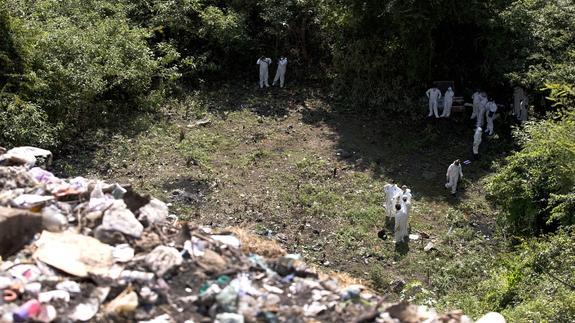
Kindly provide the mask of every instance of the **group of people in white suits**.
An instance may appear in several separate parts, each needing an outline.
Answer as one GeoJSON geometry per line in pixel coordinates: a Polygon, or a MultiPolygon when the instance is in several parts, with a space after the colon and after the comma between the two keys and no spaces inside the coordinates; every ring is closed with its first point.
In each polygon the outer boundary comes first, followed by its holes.
{"type": "MultiPolygon", "coordinates": [[[[259,84],[260,88],[269,87],[268,78],[269,71],[269,67],[272,63],[272,59],[267,57],[263,56],[258,59],[256,64],[259,65],[259,84]]],[[[280,88],[284,88],[285,76],[288,61],[286,57],[283,56],[278,60],[278,64],[276,72],[272,85],[276,85],[279,81],[280,88]]]]}

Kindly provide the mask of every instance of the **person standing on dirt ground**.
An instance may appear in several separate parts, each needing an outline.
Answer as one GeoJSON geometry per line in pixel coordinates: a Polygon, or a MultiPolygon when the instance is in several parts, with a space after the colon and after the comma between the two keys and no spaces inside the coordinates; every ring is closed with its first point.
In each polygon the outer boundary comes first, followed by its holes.
{"type": "Polygon", "coordinates": [[[402,185],[401,190],[402,190],[401,195],[402,193],[402,200],[403,198],[403,197],[407,197],[408,201],[411,202],[411,200],[412,196],[411,191],[406,185],[402,185]]]}
{"type": "Polygon", "coordinates": [[[282,56],[279,60],[277,69],[275,77],[272,85],[275,86],[279,80],[280,85],[280,89],[284,87],[284,82],[286,70],[287,65],[288,61],[286,57],[282,56]]]}
{"type": "Polygon", "coordinates": [[[479,107],[480,102],[481,98],[481,94],[478,88],[475,93],[472,95],[473,105],[473,111],[470,119],[474,119],[477,118],[479,107]]]}
{"type": "Polygon", "coordinates": [[[428,97],[429,101],[429,112],[428,117],[430,117],[434,114],[436,118],[439,118],[438,111],[438,100],[441,99],[442,94],[440,90],[436,87],[432,87],[426,91],[426,96],[428,97]]]}
{"type": "Polygon", "coordinates": [[[273,61],[269,58],[264,57],[266,56],[261,56],[257,61],[257,65],[259,65],[259,82],[260,88],[263,88],[264,86],[269,87],[268,78],[268,67],[272,62],[273,61]]]}
{"type": "Polygon", "coordinates": [[[473,148],[473,152],[474,160],[479,160],[479,145],[481,144],[482,140],[482,129],[481,127],[477,127],[475,132],[474,135],[473,148]]]}
{"type": "Polygon", "coordinates": [[[408,237],[408,219],[407,208],[398,203],[395,206],[396,212],[395,217],[394,236],[394,240],[396,244],[402,242],[407,235],[408,237]]]}
{"type": "Polygon", "coordinates": [[[451,193],[454,197],[455,196],[457,189],[458,181],[463,178],[463,176],[461,164],[459,159],[457,159],[448,167],[446,175],[447,179],[447,183],[445,185],[446,188],[450,188],[451,189],[451,193]]]}
{"type": "Polygon", "coordinates": [[[494,132],[494,124],[495,114],[497,111],[497,105],[492,99],[487,103],[486,108],[487,129],[485,131],[486,133],[487,131],[490,136],[492,136],[494,132]]]}
{"type": "Polygon", "coordinates": [[[441,117],[449,118],[450,117],[451,109],[453,102],[454,93],[451,87],[448,87],[447,91],[445,92],[444,99],[444,104],[443,111],[441,117]]]}
{"type": "Polygon", "coordinates": [[[479,99],[479,102],[477,114],[477,120],[476,127],[483,127],[487,102],[488,102],[487,95],[485,92],[482,92],[479,99]]]}
{"type": "Polygon", "coordinates": [[[391,219],[395,217],[395,206],[397,203],[397,196],[401,193],[401,189],[395,184],[385,184],[384,187],[385,198],[386,220],[386,227],[391,221],[391,219]]]}

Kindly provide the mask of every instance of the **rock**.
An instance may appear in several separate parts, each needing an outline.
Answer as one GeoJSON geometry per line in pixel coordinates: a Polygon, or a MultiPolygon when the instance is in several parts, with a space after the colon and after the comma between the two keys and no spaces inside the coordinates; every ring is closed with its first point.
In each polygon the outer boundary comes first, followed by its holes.
{"type": "Polygon", "coordinates": [[[113,230],[108,230],[104,229],[101,225],[94,229],[94,237],[100,241],[107,244],[113,245],[122,244],[126,243],[126,239],[123,234],[117,231],[113,230]]]}
{"type": "Polygon", "coordinates": [[[182,256],[178,250],[172,247],[164,246],[158,246],[146,256],[145,261],[148,267],[153,271],[160,277],[162,276],[176,267],[182,264],[183,260],[182,256]]]}
{"type": "Polygon", "coordinates": [[[219,272],[225,269],[227,265],[227,262],[220,255],[213,251],[209,249],[206,249],[202,257],[198,258],[198,262],[208,269],[213,272],[219,272]]]}
{"type": "Polygon", "coordinates": [[[5,258],[20,249],[34,237],[34,235],[42,230],[42,215],[25,210],[0,207],[0,257],[5,258]]]}
{"type": "Polygon", "coordinates": [[[410,304],[406,302],[402,302],[391,306],[386,310],[389,314],[391,318],[397,319],[401,322],[410,323],[416,323],[420,322],[419,319],[417,306],[410,304]]]}
{"type": "Polygon", "coordinates": [[[477,320],[475,323],[506,323],[506,321],[504,317],[499,313],[495,312],[489,312],[477,320]]]}
{"type": "Polygon", "coordinates": [[[44,158],[46,162],[46,165],[50,165],[52,161],[52,153],[49,151],[44,149],[28,146],[23,146],[21,147],[17,147],[9,150],[5,153],[0,156],[0,165],[9,166],[25,166],[28,168],[34,167],[36,163],[38,157],[44,158]]]}
{"type": "Polygon", "coordinates": [[[113,314],[124,315],[129,314],[135,311],[135,310],[138,305],[138,297],[137,293],[132,290],[132,287],[128,287],[113,300],[105,306],[105,312],[108,314],[115,313],[113,314]]]}
{"type": "Polygon", "coordinates": [[[139,209],[139,215],[138,219],[141,221],[144,221],[150,225],[155,224],[161,224],[165,222],[169,214],[168,208],[166,204],[156,199],[151,199],[149,203],[139,209]]]}
{"type": "Polygon", "coordinates": [[[424,246],[424,251],[428,252],[435,248],[434,244],[430,241],[430,243],[429,241],[425,247],[424,246]]]}
{"type": "Polygon", "coordinates": [[[143,225],[139,222],[131,211],[127,208],[125,203],[120,200],[116,200],[110,208],[104,212],[104,215],[102,223],[102,228],[106,230],[111,230],[120,232],[137,238],[140,237],[143,231],[143,225]]]}

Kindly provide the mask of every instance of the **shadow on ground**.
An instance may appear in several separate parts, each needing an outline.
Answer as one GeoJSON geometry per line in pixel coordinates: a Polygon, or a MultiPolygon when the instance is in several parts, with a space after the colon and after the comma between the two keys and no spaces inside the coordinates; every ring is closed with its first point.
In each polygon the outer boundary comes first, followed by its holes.
{"type": "Polygon", "coordinates": [[[426,107],[420,107],[421,117],[413,120],[400,115],[382,113],[375,117],[359,112],[347,112],[334,109],[328,94],[323,89],[312,86],[282,89],[276,88],[260,89],[254,86],[235,86],[237,87],[224,86],[203,96],[205,103],[213,114],[225,115],[227,112],[247,109],[263,117],[280,118],[290,113],[296,112],[301,113],[301,122],[314,126],[327,126],[334,132],[337,142],[334,152],[339,151],[341,159],[361,170],[369,170],[375,177],[411,187],[417,196],[444,200],[454,204],[458,199],[450,196],[444,186],[447,167],[456,159],[472,161],[470,165],[464,165],[463,171],[465,179],[458,197],[465,197],[465,183],[474,183],[489,173],[493,162],[502,159],[512,148],[509,126],[505,127],[500,120],[496,120],[495,128],[498,133],[493,137],[484,136],[481,148],[482,159],[478,162],[473,160],[471,151],[474,131],[474,121],[470,120],[470,111],[454,112],[451,119],[426,118],[426,107]]]}

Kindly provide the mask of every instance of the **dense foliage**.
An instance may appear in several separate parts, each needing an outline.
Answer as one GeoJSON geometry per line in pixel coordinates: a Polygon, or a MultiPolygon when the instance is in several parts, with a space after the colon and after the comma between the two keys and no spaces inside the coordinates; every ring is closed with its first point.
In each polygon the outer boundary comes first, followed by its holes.
{"type": "MultiPolygon", "coordinates": [[[[517,246],[513,252],[501,254],[495,265],[489,267],[487,278],[477,281],[472,279],[469,283],[462,282],[461,286],[444,298],[441,305],[453,308],[460,308],[473,317],[478,316],[488,311],[497,311],[502,313],[509,322],[572,322],[575,318],[575,286],[572,281],[572,269],[575,265],[575,236],[571,227],[554,234],[541,238],[527,240],[517,246]]],[[[475,267],[484,270],[487,268],[475,267]]]]}

